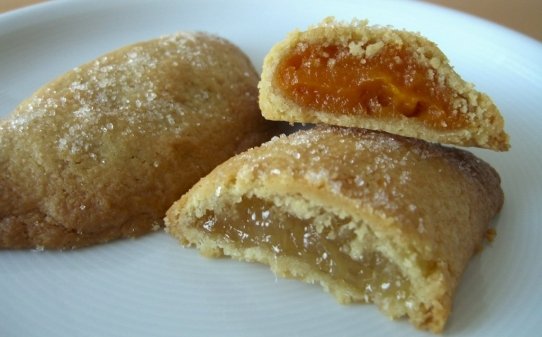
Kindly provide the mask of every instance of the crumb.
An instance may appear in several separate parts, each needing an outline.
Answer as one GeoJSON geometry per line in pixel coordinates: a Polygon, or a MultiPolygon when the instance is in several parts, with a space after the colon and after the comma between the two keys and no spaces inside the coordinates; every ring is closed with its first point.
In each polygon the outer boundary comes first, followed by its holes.
{"type": "Polygon", "coordinates": [[[488,242],[491,243],[494,241],[497,234],[496,230],[493,228],[488,228],[485,234],[485,237],[488,242]]]}

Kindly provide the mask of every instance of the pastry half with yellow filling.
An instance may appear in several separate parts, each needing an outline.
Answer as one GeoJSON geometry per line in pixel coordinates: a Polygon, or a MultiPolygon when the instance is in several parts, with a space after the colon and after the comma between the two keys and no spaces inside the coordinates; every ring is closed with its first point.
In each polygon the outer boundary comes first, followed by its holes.
{"type": "Polygon", "coordinates": [[[472,84],[466,82],[456,73],[443,53],[434,43],[415,33],[378,26],[368,26],[366,21],[354,21],[350,23],[341,23],[329,18],[303,32],[295,31],[289,34],[285,40],[275,45],[265,57],[262,76],[259,86],[260,96],[259,100],[263,115],[269,119],[308,123],[322,123],[342,126],[374,129],[422,139],[433,142],[486,148],[505,152],[509,147],[508,137],[504,130],[504,122],[499,110],[488,96],[477,91],[472,84]]]}
{"type": "Polygon", "coordinates": [[[8,118],[0,121],[0,248],[40,248],[61,249],[81,247],[124,237],[135,237],[161,227],[165,212],[171,204],[217,165],[237,153],[271,138],[272,124],[261,117],[257,99],[258,74],[245,54],[231,43],[221,38],[202,33],[178,33],[118,49],[70,71],[44,86],[20,104],[8,118]]]}
{"type": "Polygon", "coordinates": [[[168,210],[165,222],[167,231],[185,245],[197,247],[203,255],[214,257],[224,256],[267,264],[279,275],[320,284],[341,302],[374,302],[391,318],[407,316],[416,327],[441,332],[451,311],[453,295],[461,275],[473,253],[481,247],[490,221],[501,208],[504,199],[499,176],[492,167],[468,152],[382,132],[334,127],[319,127],[276,138],[259,147],[251,149],[226,161],[198,183],[168,210]]]}

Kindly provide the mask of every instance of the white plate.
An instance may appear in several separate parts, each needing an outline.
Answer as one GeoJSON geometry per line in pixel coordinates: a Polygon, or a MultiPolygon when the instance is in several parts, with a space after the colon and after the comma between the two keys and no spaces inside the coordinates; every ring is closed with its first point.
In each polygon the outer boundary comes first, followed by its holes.
{"type": "MultiPolygon", "coordinates": [[[[542,209],[542,174],[540,99],[542,94],[542,44],[491,23],[466,15],[417,2],[301,1],[186,1],[174,2],[112,1],[72,2],[57,1],[0,15],[0,114],[6,115],[21,101],[41,85],[70,69],[122,45],[182,30],[200,30],[219,34],[239,45],[259,68],[268,49],[296,27],[303,28],[331,15],[348,20],[354,16],[368,18],[374,23],[388,24],[421,32],[439,44],[460,73],[494,98],[505,118],[512,141],[512,150],[504,154],[476,149],[477,154],[492,164],[501,174],[506,197],[505,207],[495,222],[498,233],[496,240],[471,262],[460,284],[446,334],[452,336],[535,336],[542,331],[542,209]]],[[[125,240],[83,250],[64,252],[0,251],[0,336],[287,336],[303,335],[322,336],[423,336],[405,321],[391,322],[372,305],[341,306],[318,287],[291,280],[278,279],[264,266],[224,260],[210,260],[200,257],[196,251],[182,248],[163,232],[135,240],[125,240]]]]}

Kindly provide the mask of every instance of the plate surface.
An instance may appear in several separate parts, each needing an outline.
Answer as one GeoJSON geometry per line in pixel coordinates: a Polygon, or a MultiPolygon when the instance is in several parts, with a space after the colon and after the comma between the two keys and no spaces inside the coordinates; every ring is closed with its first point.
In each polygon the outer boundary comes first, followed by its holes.
{"type": "MultiPolygon", "coordinates": [[[[535,336],[542,331],[542,209],[541,205],[542,119],[539,115],[542,89],[542,46],[539,42],[491,23],[464,14],[417,2],[303,1],[202,1],[194,0],[163,2],[132,1],[52,2],[0,15],[0,115],[5,116],[22,100],[43,84],[76,66],[123,45],[183,30],[207,31],[227,38],[242,48],[259,69],[269,48],[295,28],[303,29],[329,15],[342,19],[367,18],[374,24],[387,24],[420,32],[439,44],[459,73],[493,98],[502,111],[512,142],[512,150],[506,154],[474,149],[477,155],[489,162],[500,172],[506,197],[504,209],[494,222],[498,233],[494,242],[472,260],[460,284],[446,332],[449,336],[535,336]]],[[[291,280],[277,279],[267,267],[227,260],[210,260],[200,257],[195,250],[182,248],[164,233],[156,233],[137,240],[125,240],[87,249],[67,252],[0,251],[0,336],[363,336],[414,336],[431,335],[416,330],[403,320],[391,322],[372,305],[341,306],[318,287],[291,280]]]]}

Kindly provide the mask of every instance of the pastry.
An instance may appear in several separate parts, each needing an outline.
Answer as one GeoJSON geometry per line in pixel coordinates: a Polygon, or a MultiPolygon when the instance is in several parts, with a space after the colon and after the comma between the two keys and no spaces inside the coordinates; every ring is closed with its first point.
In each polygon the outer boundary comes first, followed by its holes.
{"type": "Polygon", "coordinates": [[[454,291],[471,255],[481,247],[489,223],[504,203],[498,173],[486,163],[465,151],[383,132],[335,127],[318,127],[275,138],[259,147],[251,149],[226,161],[199,182],[167,211],[165,222],[167,231],[185,245],[197,247],[203,255],[214,257],[225,255],[241,260],[258,262],[270,265],[273,271],[280,275],[320,284],[341,302],[374,302],[391,318],[407,316],[415,326],[437,332],[442,330],[450,313],[454,291]]]}
{"type": "Polygon", "coordinates": [[[422,139],[433,142],[486,148],[505,152],[509,147],[508,137],[504,130],[503,118],[495,105],[487,95],[477,91],[472,84],[465,82],[451,67],[447,58],[436,45],[418,34],[377,26],[368,26],[366,21],[354,21],[350,24],[338,22],[329,17],[319,25],[302,32],[294,31],[283,41],[275,45],[265,57],[261,80],[259,84],[260,94],[259,102],[264,116],[269,119],[308,123],[322,123],[342,126],[374,129],[422,139]]]}
{"type": "Polygon", "coordinates": [[[179,33],[122,48],[72,70],[44,86],[20,104],[10,116],[0,122],[0,248],[43,248],[60,249],[80,247],[124,237],[135,237],[161,227],[166,209],[194,184],[218,164],[237,153],[271,138],[272,124],[261,117],[257,100],[258,75],[246,55],[226,40],[202,33],[179,33]]]}

